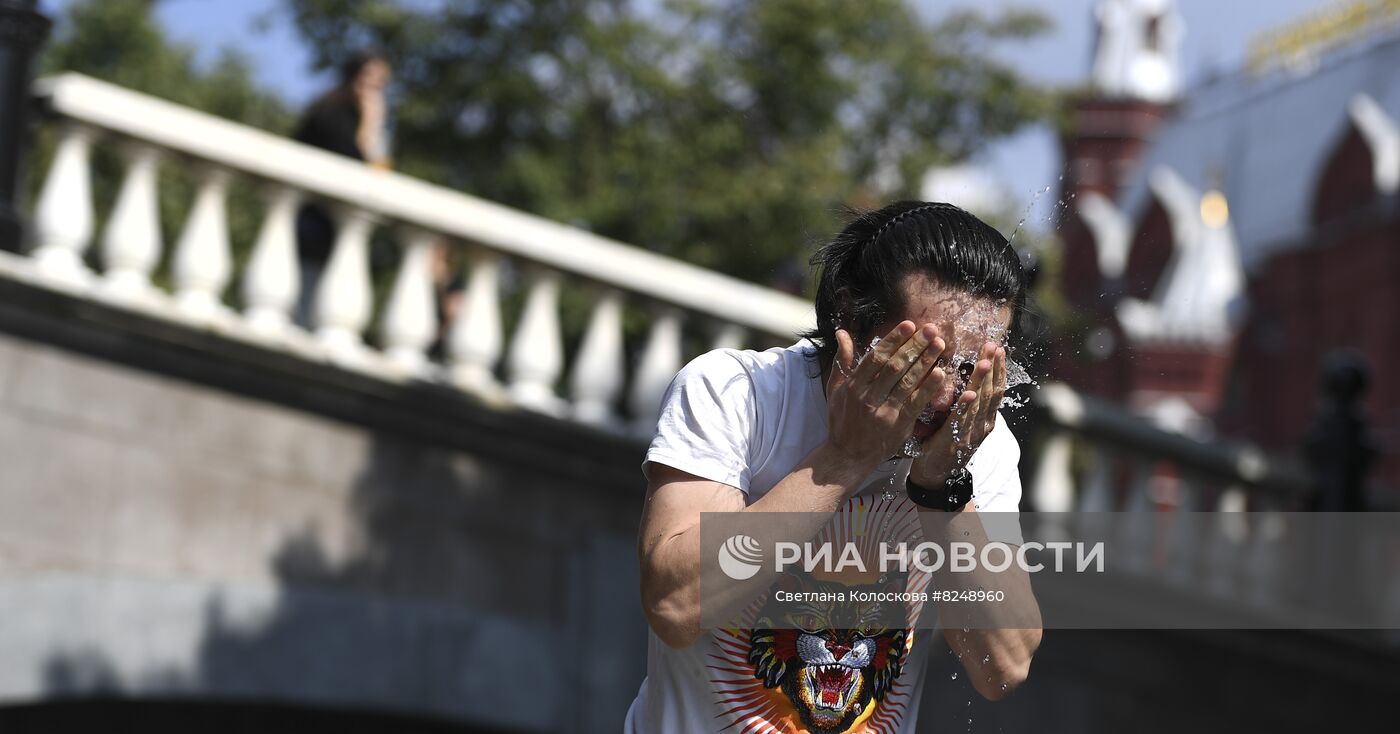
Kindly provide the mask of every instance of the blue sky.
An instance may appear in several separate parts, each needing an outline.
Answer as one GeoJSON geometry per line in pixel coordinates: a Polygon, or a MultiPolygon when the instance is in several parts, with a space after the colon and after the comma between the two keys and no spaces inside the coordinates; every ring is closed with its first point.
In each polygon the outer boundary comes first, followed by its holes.
{"type": "MultiPolygon", "coordinates": [[[[197,45],[210,56],[221,46],[241,48],[254,62],[260,80],[294,104],[301,104],[326,85],[326,79],[311,72],[309,57],[281,8],[281,0],[167,0],[159,5],[159,18],[173,38],[197,45]]],[[[1178,0],[1177,5],[1184,21],[1183,62],[1188,84],[1210,69],[1230,71],[1241,66],[1245,44],[1258,33],[1328,4],[1327,0],[1270,0],[1266,2],[1222,0],[1178,0]]],[[[1011,6],[1034,6],[1053,18],[1057,27],[1041,40],[1002,47],[996,52],[1035,79],[1058,85],[1075,84],[1087,76],[1092,35],[1091,10],[1096,0],[977,0],[976,5],[989,11],[1011,6]]],[[[1058,144],[1049,130],[1037,126],[993,146],[977,163],[989,170],[1028,210],[1027,227],[1042,229],[1050,216],[1053,202],[1033,195],[1056,182],[1059,162],[1058,144]]],[[[969,3],[919,0],[925,11],[935,15],[969,3]]],[[[47,0],[41,4],[52,10],[63,3],[47,0]]]]}

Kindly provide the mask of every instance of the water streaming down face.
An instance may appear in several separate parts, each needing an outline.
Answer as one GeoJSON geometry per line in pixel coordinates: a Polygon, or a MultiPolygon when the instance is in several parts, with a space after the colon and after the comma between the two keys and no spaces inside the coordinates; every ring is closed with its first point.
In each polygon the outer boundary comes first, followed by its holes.
{"type": "MultiPolygon", "coordinates": [[[[970,273],[964,283],[939,282],[934,275],[915,272],[905,276],[900,288],[904,295],[894,311],[884,314],[881,323],[853,322],[837,312],[837,326],[865,339],[857,339],[857,362],[864,359],[872,348],[901,320],[935,324],[941,339],[952,348],[939,365],[954,377],[917,417],[914,430],[899,451],[906,456],[919,456],[927,439],[946,424],[955,437],[967,429],[958,423],[965,422],[952,409],[970,380],[982,343],[989,341],[1009,347],[1005,365],[1005,388],[999,405],[1000,419],[1015,422],[1027,419],[1028,413],[1018,409],[1029,406],[1029,390],[1040,387],[1033,374],[1047,345],[1038,339],[1029,339],[1011,348],[1006,336],[1013,319],[1021,318],[1023,314],[1010,312],[1007,300],[977,294],[988,288],[986,283],[976,282],[970,273]]],[[[1047,186],[1035,191],[1009,241],[1014,241],[1038,200],[1052,189],[1047,186]]],[[[965,253],[959,242],[948,242],[949,256],[960,261],[965,253]]]]}
{"type": "MultiPolygon", "coordinates": [[[[947,421],[956,441],[962,429],[959,417],[950,411],[951,404],[967,387],[975,367],[981,345],[988,341],[1004,345],[1007,330],[999,313],[1005,308],[1005,302],[963,295],[951,296],[940,303],[946,308],[942,334],[945,342],[953,344],[958,351],[942,359],[939,366],[955,377],[952,387],[922,410],[916,420],[924,428],[916,428],[915,434],[908,437],[900,449],[905,457],[919,457],[922,453],[924,440],[947,421]]],[[[1014,410],[1028,405],[1028,397],[1011,391],[1020,386],[1039,387],[1025,367],[1008,354],[1005,367],[1006,389],[998,410],[1014,410]]],[[[857,364],[865,359],[881,340],[877,335],[859,350],[857,364]]]]}
{"type": "MultiPolygon", "coordinates": [[[[1008,354],[1006,361],[1006,390],[1026,385],[1038,387],[1039,383],[1032,377],[1027,370],[1008,354]]],[[[945,369],[951,369],[959,375],[958,381],[959,387],[965,387],[975,367],[976,359],[976,352],[954,354],[945,369]]],[[[1004,393],[999,409],[1015,409],[1028,406],[1028,400],[1004,393]]],[[[932,422],[939,411],[932,405],[928,405],[916,419],[926,423],[932,422]]],[[[857,366],[882,339],[875,336],[857,358],[857,366]]]]}

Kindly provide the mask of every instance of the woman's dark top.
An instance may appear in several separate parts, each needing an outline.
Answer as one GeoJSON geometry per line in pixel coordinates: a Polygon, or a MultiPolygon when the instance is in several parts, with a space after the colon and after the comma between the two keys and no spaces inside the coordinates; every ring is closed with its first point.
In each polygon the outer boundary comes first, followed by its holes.
{"type": "MultiPolygon", "coordinates": [[[[308,145],[363,161],[365,156],[358,146],[357,133],[360,123],[360,113],[350,89],[338,89],[327,94],[312,104],[300,119],[292,138],[308,145]]],[[[329,259],[336,232],[334,221],[324,207],[309,203],[300,210],[297,223],[298,254],[303,261],[323,263],[329,259]]]]}

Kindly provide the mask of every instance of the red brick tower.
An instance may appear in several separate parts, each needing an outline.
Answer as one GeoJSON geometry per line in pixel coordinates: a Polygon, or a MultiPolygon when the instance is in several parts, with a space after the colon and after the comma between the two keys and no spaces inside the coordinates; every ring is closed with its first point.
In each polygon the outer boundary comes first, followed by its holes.
{"type": "MultiPolygon", "coordinates": [[[[1180,88],[1177,59],[1181,23],[1170,0],[1102,0],[1094,10],[1097,33],[1090,91],[1071,102],[1069,127],[1062,139],[1064,171],[1059,199],[1065,206],[1058,226],[1063,247],[1059,283],[1063,294],[1078,313],[1078,327],[1073,343],[1063,344],[1050,358],[1052,374],[1087,392],[1119,399],[1125,397],[1128,378],[1115,356],[1122,348],[1123,336],[1113,312],[1119,297],[1129,291],[1125,282],[1131,231],[1127,220],[1114,204],[1126,182],[1132,177],[1159,124],[1169,115],[1180,88]]],[[[1148,258],[1157,271],[1147,275],[1155,279],[1165,264],[1164,258],[1148,258]]]]}

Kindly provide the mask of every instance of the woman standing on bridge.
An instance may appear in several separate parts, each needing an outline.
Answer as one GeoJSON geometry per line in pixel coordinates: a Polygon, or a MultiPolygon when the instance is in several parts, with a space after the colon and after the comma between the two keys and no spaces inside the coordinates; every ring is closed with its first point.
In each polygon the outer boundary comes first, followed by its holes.
{"type": "MultiPolygon", "coordinates": [[[[360,160],[375,168],[386,169],[390,167],[387,140],[387,109],[385,90],[392,76],[390,64],[383,55],[374,51],[360,51],[342,66],[339,83],[314,101],[303,114],[293,135],[294,140],[328,151],[360,160]]],[[[297,220],[298,251],[301,271],[301,289],[294,316],[299,325],[309,328],[316,289],[331,253],[336,233],[336,225],[332,216],[322,205],[312,203],[302,207],[297,220]]]]}

